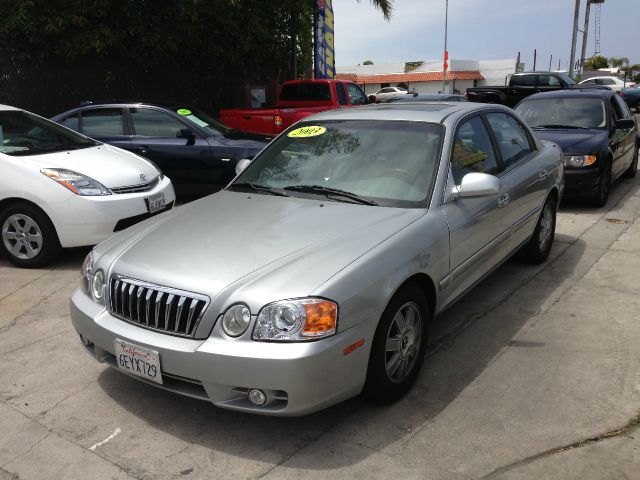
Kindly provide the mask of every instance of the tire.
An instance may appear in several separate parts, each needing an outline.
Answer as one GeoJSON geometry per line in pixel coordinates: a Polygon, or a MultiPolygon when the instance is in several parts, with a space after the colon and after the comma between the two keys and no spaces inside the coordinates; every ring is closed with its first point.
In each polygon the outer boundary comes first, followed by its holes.
{"type": "Polygon", "coordinates": [[[34,206],[25,202],[16,202],[5,206],[0,212],[0,251],[10,262],[19,267],[28,268],[35,268],[48,265],[56,258],[61,249],[58,237],[52,222],[43,212],[34,206]]]}
{"type": "Polygon", "coordinates": [[[631,164],[625,172],[624,175],[627,178],[633,178],[636,176],[638,163],[639,151],[639,147],[637,144],[635,147],[635,154],[631,164]]]}
{"type": "Polygon", "coordinates": [[[370,355],[364,392],[365,396],[373,400],[388,403],[396,402],[410,389],[420,370],[426,350],[431,313],[428,301],[423,291],[416,284],[410,283],[401,288],[390,301],[382,315],[374,336],[370,355]],[[413,320],[406,321],[410,316],[413,320]],[[390,350],[386,349],[389,342],[390,350]]]}
{"type": "Polygon", "coordinates": [[[548,257],[551,250],[555,234],[556,221],[557,203],[555,196],[550,195],[544,204],[532,236],[529,241],[523,248],[520,253],[520,257],[528,263],[537,264],[544,262],[548,257]]]}
{"type": "Polygon", "coordinates": [[[610,184],[611,184],[611,166],[610,164],[604,168],[603,173],[600,177],[598,185],[598,190],[595,195],[591,198],[589,203],[594,207],[599,208],[605,206],[608,200],[610,184]]]}

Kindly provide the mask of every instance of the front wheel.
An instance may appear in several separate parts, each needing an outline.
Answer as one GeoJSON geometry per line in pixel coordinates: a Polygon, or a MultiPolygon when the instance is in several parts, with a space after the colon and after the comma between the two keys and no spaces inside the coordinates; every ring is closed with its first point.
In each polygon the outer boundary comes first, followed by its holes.
{"type": "Polygon", "coordinates": [[[389,403],[400,399],[410,388],[414,382],[420,369],[425,354],[431,314],[426,296],[416,284],[408,284],[395,294],[382,315],[375,334],[370,355],[364,392],[367,397],[375,400],[389,403]]]}
{"type": "Polygon", "coordinates": [[[7,205],[0,213],[0,250],[7,259],[16,266],[28,268],[42,267],[50,263],[57,255],[61,249],[60,244],[54,226],[46,215],[32,205],[20,202],[7,205]]]}
{"type": "Polygon", "coordinates": [[[557,201],[553,195],[548,197],[542,209],[539,219],[532,236],[521,252],[521,258],[529,263],[536,264],[544,262],[547,259],[550,252],[555,234],[557,201]]]}
{"type": "Polygon", "coordinates": [[[637,144],[635,147],[635,153],[631,164],[625,172],[624,176],[627,178],[633,178],[636,176],[638,163],[639,150],[639,146],[637,144]]]}

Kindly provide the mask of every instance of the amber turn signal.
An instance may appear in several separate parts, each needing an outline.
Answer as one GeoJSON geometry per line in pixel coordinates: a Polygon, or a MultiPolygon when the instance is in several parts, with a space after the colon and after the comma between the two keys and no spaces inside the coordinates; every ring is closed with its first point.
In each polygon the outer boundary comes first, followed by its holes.
{"type": "Polygon", "coordinates": [[[312,303],[305,303],[304,307],[306,315],[306,320],[303,328],[301,334],[306,337],[324,336],[335,333],[337,322],[337,305],[333,302],[326,300],[319,300],[312,303]]]}

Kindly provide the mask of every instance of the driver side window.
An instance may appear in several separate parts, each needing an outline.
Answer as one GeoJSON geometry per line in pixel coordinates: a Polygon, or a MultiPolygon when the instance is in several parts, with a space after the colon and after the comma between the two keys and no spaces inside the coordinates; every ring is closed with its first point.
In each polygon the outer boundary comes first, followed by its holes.
{"type": "Polygon", "coordinates": [[[360,105],[367,104],[368,102],[367,98],[362,91],[358,86],[352,83],[347,83],[346,85],[349,98],[352,105],[360,105]]]}
{"type": "Polygon", "coordinates": [[[165,113],[159,111],[146,108],[131,108],[130,112],[134,127],[135,135],[151,137],[155,137],[176,138],[178,130],[186,128],[182,123],[165,113]]]}
{"type": "Polygon", "coordinates": [[[495,174],[498,169],[496,157],[488,132],[481,118],[478,115],[465,122],[458,128],[454,141],[453,149],[451,157],[451,169],[456,185],[460,185],[463,177],[468,173],[475,172],[495,174]]]}

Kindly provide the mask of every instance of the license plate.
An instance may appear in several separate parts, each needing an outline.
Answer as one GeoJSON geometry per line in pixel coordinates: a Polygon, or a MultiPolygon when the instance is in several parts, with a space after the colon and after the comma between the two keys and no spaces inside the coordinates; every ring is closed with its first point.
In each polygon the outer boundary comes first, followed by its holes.
{"type": "Polygon", "coordinates": [[[117,339],[114,342],[116,360],[119,369],[127,373],[161,384],[163,384],[160,366],[160,361],[158,352],[145,348],[117,339]]]}
{"type": "Polygon", "coordinates": [[[166,205],[165,204],[165,200],[164,193],[161,192],[146,198],[146,201],[149,213],[153,214],[164,209],[166,205]]]}

